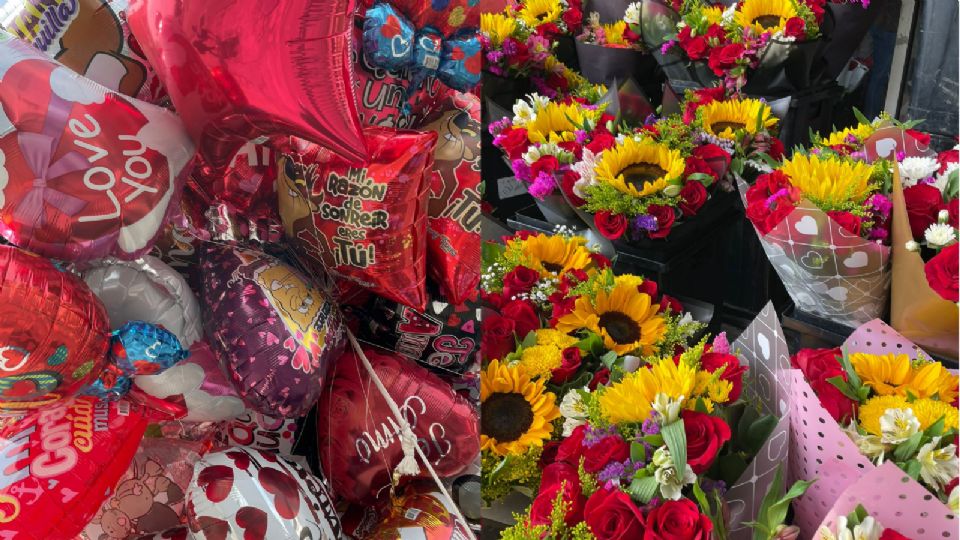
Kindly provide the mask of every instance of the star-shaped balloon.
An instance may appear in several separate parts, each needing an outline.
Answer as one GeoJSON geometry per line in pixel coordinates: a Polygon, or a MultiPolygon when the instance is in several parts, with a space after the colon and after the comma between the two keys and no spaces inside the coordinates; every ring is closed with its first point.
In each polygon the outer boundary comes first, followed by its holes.
{"type": "Polygon", "coordinates": [[[352,0],[285,0],[270,2],[259,0],[135,0],[127,10],[129,24],[143,50],[169,92],[174,105],[207,163],[215,169],[225,168],[239,149],[250,140],[273,135],[293,135],[315,142],[350,160],[362,160],[366,154],[354,95],[352,90],[351,49],[352,0]]]}

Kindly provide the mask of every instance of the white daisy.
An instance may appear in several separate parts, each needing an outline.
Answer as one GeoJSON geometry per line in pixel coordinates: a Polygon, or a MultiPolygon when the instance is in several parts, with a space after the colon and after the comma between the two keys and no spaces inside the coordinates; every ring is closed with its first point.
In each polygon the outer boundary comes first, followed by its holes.
{"type": "Polygon", "coordinates": [[[919,180],[933,176],[939,168],[938,162],[933,157],[908,157],[899,163],[903,186],[906,187],[916,185],[919,180]]]}
{"type": "Polygon", "coordinates": [[[930,225],[924,233],[924,237],[927,243],[931,247],[940,247],[948,245],[956,240],[956,231],[951,225],[947,224],[934,223],[930,225]]]}

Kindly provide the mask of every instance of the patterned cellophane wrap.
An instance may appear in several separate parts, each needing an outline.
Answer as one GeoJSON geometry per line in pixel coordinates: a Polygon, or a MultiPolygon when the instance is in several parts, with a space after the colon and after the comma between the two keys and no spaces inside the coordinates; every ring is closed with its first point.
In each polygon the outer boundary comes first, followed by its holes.
{"type": "MultiPolygon", "coordinates": [[[[761,244],[771,263],[783,282],[789,295],[798,309],[852,328],[883,315],[889,293],[890,276],[890,248],[862,238],[845,230],[834,220],[808,200],[802,199],[796,208],[766,235],[758,235],[761,244]]],[[[737,179],[741,197],[746,205],[745,196],[748,186],[744,180],[737,179]]]]}

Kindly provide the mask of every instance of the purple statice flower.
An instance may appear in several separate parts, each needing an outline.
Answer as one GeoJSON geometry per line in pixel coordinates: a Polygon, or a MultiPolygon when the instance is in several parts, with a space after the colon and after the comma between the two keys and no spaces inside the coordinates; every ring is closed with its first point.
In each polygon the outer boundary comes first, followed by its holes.
{"type": "Polygon", "coordinates": [[[522,159],[514,159],[511,163],[511,167],[517,179],[526,182],[530,182],[533,180],[531,176],[531,170],[528,164],[522,159]]]}
{"type": "Polygon", "coordinates": [[[712,343],[711,351],[720,354],[730,354],[730,344],[728,340],[725,332],[721,332],[715,336],[712,343]]]}
{"type": "Polygon", "coordinates": [[[727,491],[726,483],[722,480],[713,480],[705,476],[700,478],[700,483],[701,487],[705,493],[709,493],[715,490],[718,491],[721,496],[727,491]]]}
{"type": "Polygon", "coordinates": [[[769,197],[767,199],[765,202],[766,208],[771,209],[775,206],[778,200],[782,198],[789,198],[791,192],[786,188],[782,188],[776,192],[769,197]]]}
{"type": "Polygon", "coordinates": [[[670,50],[672,48],[676,45],[677,42],[673,40],[668,40],[661,45],[661,54],[666,55],[670,50]]]}
{"type": "Polygon", "coordinates": [[[656,231],[658,228],[657,222],[655,217],[650,215],[641,215],[636,217],[633,224],[635,229],[646,231],[656,231]]]}
{"type": "Polygon", "coordinates": [[[606,428],[598,428],[588,424],[584,432],[583,445],[585,447],[592,447],[603,439],[608,436],[618,436],[615,426],[609,426],[606,428]]]}
{"type": "Polygon", "coordinates": [[[644,126],[647,126],[652,125],[656,123],[657,119],[656,115],[654,113],[650,113],[644,120],[644,126]]]}
{"type": "Polygon", "coordinates": [[[877,193],[867,199],[866,204],[873,213],[883,217],[884,221],[889,216],[892,210],[892,202],[889,198],[882,194],[877,193]]]}
{"type": "Polygon", "coordinates": [[[575,138],[575,142],[580,145],[584,145],[588,139],[588,133],[583,130],[578,129],[574,131],[575,138]]]}
{"type": "Polygon", "coordinates": [[[499,50],[491,50],[486,53],[486,58],[489,64],[498,64],[504,57],[504,53],[499,50]]]}
{"type": "MultiPolygon", "coordinates": [[[[505,117],[501,119],[490,123],[488,127],[488,132],[492,135],[497,135],[506,128],[510,126],[513,123],[509,117],[505,117]]],[[[496,139],[495,137],[494,144],[497,145],[496,139]]]]}
{"type": "Polygon", "coordinates": [[[882,242],[884,240],[889,236],[889,231],[882,226],[878,226],[873,228],[869,231],[867,236],[869,240],[874,240],[882,242]]]}
{"type": "Polygon", "coordinates": [[[597,480],[600,482],[608,482],[621,479],[626,476],[628,470],[626,465],[631,461],[629,459],[623,462],[612,462],[607,465],[598,473],[597,480]]]}
{"type": "Polygon", "coordinates": [[[857,140],[856,136],[852,134],[848,134],[845,139],[847,143],[852,144],[857,144],[857,140]]]}
{"type": "Polygon", "coordinates": [[[861,160],[865,160],[866,156],[865,152],[859,151],[854,151],[849,154],[849,157],[855,159],[861,160]]]}
{"type": "Polygon", "coordinates": [[[651,415],[642,423],[642,432],[646,435],[655,435],[660,433],[660,425],[657,419],[659,415],[655,411],[651,411],[651,415]]]}
{"type": "Polygon", "coordinates": [[[821,149],[819,148],[814,147],[809,149],[809,153],[813,155],[820,155],[821,153],[821,149]]]}
{"type": "Polygon", "coordinates": [[[502,48],[504,54],[508,57],[515,55],[518,51],[517,44],[512,38],[508,38],[503,41],[502,48]]]}
{"type": "Polygon", "coordinates": [[[527,189],[532,197],[542,200],[553,192],[556,186],[556,183],[551,175],[545,172],[541,171],[527,189]]]}

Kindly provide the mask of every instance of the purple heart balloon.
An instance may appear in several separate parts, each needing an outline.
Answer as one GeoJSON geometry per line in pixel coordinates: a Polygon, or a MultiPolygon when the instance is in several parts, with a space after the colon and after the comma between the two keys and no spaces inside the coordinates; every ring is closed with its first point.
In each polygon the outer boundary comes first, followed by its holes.
{"type": "Polygon", "coordinates": [[[327,296],[294,268],[275,258],[258,251],[215,244],[205,244],[201,251],[202,290],[205,331],[222,367],[238,393],[251,408],[272,416],[296,417],[305,414],[317,400],[323,388],[328,366],[342,351],[345,342],[341,314],[327,296]]]}

